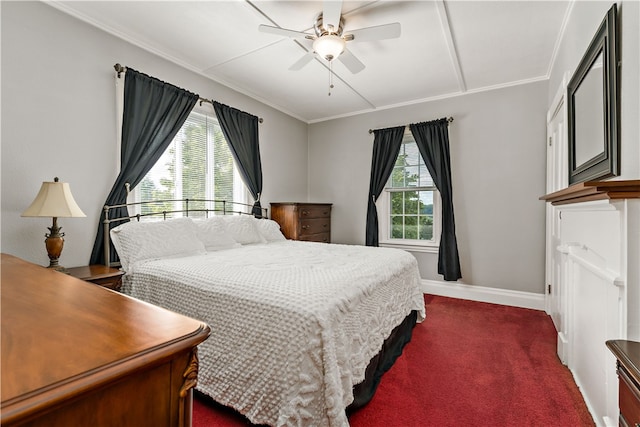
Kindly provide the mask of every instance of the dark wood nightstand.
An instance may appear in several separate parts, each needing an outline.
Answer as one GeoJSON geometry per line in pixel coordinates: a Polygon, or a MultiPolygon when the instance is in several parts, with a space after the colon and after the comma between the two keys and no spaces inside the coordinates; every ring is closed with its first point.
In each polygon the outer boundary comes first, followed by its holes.
{"type": "Polygon", "coordinates": [[[122,280],[122,276],[124,272],[116,268],[108,267],[101,265],[91,265],[89,266],[83,266],[66,269],[66,273],[79,279],[117,291],[120,291],[122,280]]]}

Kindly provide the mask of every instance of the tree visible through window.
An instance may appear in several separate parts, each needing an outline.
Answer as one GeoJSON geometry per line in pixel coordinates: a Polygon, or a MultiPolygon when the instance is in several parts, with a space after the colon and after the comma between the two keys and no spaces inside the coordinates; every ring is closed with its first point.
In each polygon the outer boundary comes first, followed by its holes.
{"type": "MultiPolygon", "coordinates": [[[[221,129],[215,117],[197,112],[192,112],[165,152],[136,188],[137,201],[167,200],[184,198],[193,199],[224,200],[245,203],[246,199],[244,187],[235,168],[233,158],[221,129]]],[[[140,213],[160,212],[185,209],[179,202],[162,202],[151,205],[146,205],[141,208],[140,213]]],[[[189,202],[189,209],[221,209],[223,206],[205,206],[204,202],[189,202]]]]}
{"type": "Polygon", "coordinates": [[[415,142],[409,132],[404,138],[398,157],[386,188],[389,199],[389,217],[388,238],[392,240],[400,239],[405,240],[434,241],[434,195],[437,191],[415,142]]]}

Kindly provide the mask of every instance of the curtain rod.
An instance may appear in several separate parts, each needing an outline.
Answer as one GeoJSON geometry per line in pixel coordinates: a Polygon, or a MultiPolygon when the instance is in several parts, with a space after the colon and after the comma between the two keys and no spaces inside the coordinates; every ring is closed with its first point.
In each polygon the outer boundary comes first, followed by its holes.
{"type": "MultiPolygon", "coordinates": [[[[117,73],[117,77],[120,78],[122,73],[126,72],[127,67],[120,65],[122,64],[116,63],[114,66],[114,68],[117,73]]],[[[213,101],[203,98],[199,96],[199,103],[201,107],[203,102],[205,102],[213,105],[213,101]]],[[[258,118],[258,123],[263,123],[263,118],[258,118]]]]}
{"type": "MultiPolygon", "coordinates": [[[[454,118],[452,117],[448,117],[447,120],[448,123],[450,123],[454,121],[454,118]]],[[[373,133],[374,131],[373,129],[369,129],[369,134],[373,133]]],[[[377,128],[376,130],[378,130],[377,128]]]]}

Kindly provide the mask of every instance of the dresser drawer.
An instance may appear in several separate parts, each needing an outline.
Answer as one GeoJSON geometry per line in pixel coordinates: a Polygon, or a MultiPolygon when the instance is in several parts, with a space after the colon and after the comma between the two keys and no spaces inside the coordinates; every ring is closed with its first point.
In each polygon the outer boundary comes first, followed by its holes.
{"type": "Polygon", "coordinates": [[[328,233],[313,234],[307,235],[300,235],[297,240],[304,241],[319,242],[326,243],[330,243],[330,233],[326,232],[328,233]]]}
{"type": "Polygon", "coordinates": [[[330,232],[330,222],[329,218],[312,218],[308,219],[301,219],[299,223],[300,228],[299,231],[299,236],[312,235],[310,234],[326,233],[330,232]]]}
{"type": "Polygon", "coordinates": [[[321,242],[325,242],[329,243],[331,239],[331,211],[332,205],[329,203],[312,203],[289,202],[285,203],[271,203],[271,218],[278,223],[284,236],[288,239],[321,242]]]}
{"type": "MultiPolygon", "coordinates": [[[[621,421],[623,421],[629,426],[633,426],[640,425],[640,389],[629,376],[623,367],[618,368],[619,384],[619,408],[621,421]]],[[[625,425],[622,422],[621,425],[625,425]]]]}
{"type": "Polygon", "coordinates": [[[320,205],[302,205],[298,207],[298,216],[300,219],[311,218],[329,218],[331,213],[331,206],[329,205],[324,206],[320,205]]]}

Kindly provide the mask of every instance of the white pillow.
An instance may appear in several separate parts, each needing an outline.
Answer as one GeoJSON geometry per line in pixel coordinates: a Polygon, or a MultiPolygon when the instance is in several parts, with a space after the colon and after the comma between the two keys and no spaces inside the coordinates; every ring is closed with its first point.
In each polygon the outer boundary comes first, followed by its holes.
{"type": "Polygon", "coordinates": [[[254,218],[250,215],[229,215],[227,216],[223,216],[227,230],[237,242],[241,244],[266,243],[255,224],[254,218]]]}
{"type": "Polygon", "coordinates": [[[282,234],[280,225],[276,221],[268,219],[256,219],[254,220],[259,232],[266,242],[270,242],[281,241],[286,240],[285,236],[282,234]]]}
{"type": "Polygon", "coordinates": [[[196,225],[196,232],[198,237],[203,243],[207,251],[214,251],[226,249],[236,248],[241,246],[226,229],[226,223],[222,216],[215,216],[210,218],[199,220],[194,220],[194,224],[196,225]]]}
{"type": "Polygon", "coordinates": [[[111,229],[110,234],[115,248],[120,258],[121,264],[125,271],[129,271],[139,261],[168,257],[193,255],[207,253],[204,244],[198,239],[193,221],[189,218],[177,218],[164,221],[142,222],[132,221],[111,229]]]}

